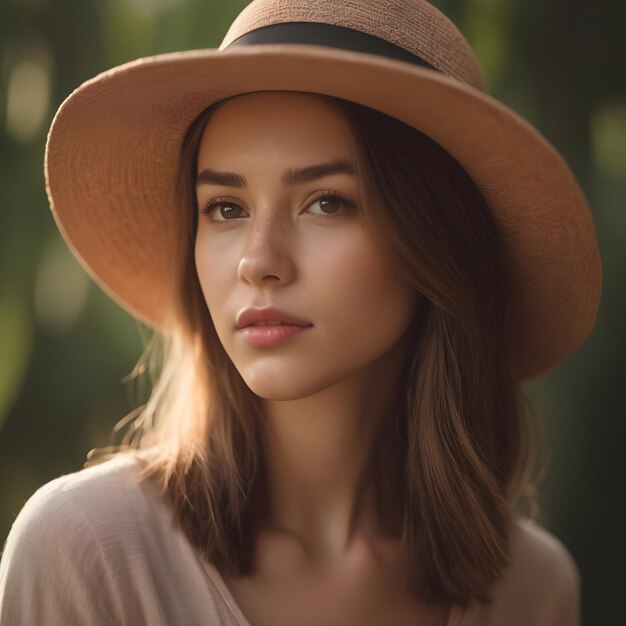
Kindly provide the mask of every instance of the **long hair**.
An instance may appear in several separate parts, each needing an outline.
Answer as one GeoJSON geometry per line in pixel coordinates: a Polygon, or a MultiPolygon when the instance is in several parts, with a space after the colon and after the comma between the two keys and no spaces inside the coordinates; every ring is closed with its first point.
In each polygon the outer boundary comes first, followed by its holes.
{"type": "MultiPolygon", "coordinates": [[[[490,589],[511,561],[510,528],[524,505],[534,518],[539,510],[532,475],[538,447],[533,411],[517,384],[503,348],[509,271],[503,243],[491,210],[470,176],[450,154],[426,135],[396,119],[357,103],[320,95],[341,108],[355,141],[361,216],[383,250],[390,254],[400,275],[425,298],[409,333],[411,348],[398,401],[399,417],[387,421],[398,429],[402,467],[398,488],[403,497],[402,540],[411,561],[409,588],[415,597],[428,603],[491,602],[490,589]]],[[[179,214],[173,277],[174,301],[168,336],[152,335],[134,373],[148,371],[154,382],[148,401],[121,421],[134,421],[118,450],[88,461],[87,466],[118,454],[136,454],[151,448],[152,454],[143,458],[141,479],[155,482],[171,507],[175,522],[196,549],[224,574],[239,576],[252,574],[254,549],[266,486],[260,399],[249,389],[221,345],[203,297],[195,267],[194,246],[198,212],[194,186],[199,141],[208,120],[224,100],[205,109],[189,127],[181,146],[175,206],[179,214]]]]}

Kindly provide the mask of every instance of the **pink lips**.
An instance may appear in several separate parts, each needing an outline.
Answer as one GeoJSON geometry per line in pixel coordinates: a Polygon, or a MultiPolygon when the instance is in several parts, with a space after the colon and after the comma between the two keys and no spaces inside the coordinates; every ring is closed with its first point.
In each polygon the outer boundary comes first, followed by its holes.
{"type": "Polygon", "coordinates": [[[297,335],[310,329],[313,326],[299,326],[291,324],[282,324],[280,325],[268,325],[256,326],[252,325],[244,327],[239,330],[243,338],[249,345],[257,347],[267,347],[281,344],[291,339],[297,335]]]}
{"type": "Polygon", "coordinates": [[[258,347],[265,347],[277,345],[286,342],[302,332],[307,330],[313,326],[310,322],[306,321],[292,313],[273,307],[257,308],[253,307],[242,310],[237,317],[236,328],[241,334],[243,339],[250,345],[258,347]],[[261,322],[272,322],[272,324],[265,324],[261,322]]]}
{"type": "Polygon", "coordinates": [[[300,326],[306,326],[311,323],[304,320],[288,312],[272,307],[264,308],[248,308],[244,310],[238,315],[236,323],[236,328],[240,329],[256,322],[266,322],[273,321],[300,326]]]}

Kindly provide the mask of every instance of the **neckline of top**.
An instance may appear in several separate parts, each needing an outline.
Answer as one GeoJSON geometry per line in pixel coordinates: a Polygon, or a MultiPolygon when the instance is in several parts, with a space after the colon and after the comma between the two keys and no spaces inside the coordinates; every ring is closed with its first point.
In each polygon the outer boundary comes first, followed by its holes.
{"type": "MultiPolygon", "coordinates": [[[[204,569],[239,626],[252,626],[238,605],[233,596],[225,581],[216,567],[204,558],[200,557],[200,560],[204,569]]],[[[463,626],[463,620],[467,612],[461,605],[453,604],[447,621],[446,626],[463,626]]]]}

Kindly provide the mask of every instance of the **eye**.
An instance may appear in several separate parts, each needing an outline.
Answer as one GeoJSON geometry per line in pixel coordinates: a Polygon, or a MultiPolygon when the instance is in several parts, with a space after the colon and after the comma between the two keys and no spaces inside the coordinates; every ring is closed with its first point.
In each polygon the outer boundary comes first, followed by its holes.
{"type": "MultiPolygon", "coordinates": [[[[321,191],[311,203],[308,208],[318,204],[322,211],[321,213],[310,213],[318,217],[329,218],[342,216],[350,210],[356,208],[353,204],[334,191],[321,191]]],[[[208,201],[200,208],[200,212],[204,215],[209,215],[214,214],[224,219],[216,219],[214,216],[210,218],[210,222],[217,223],[223,223],[229,221],[233,221],[241,216],[239,212],[244,211],[236,204],[229,201],[223,197],[217,197],[208,201]]]]}
{"type": "Polygon", "coordinates": [[[214,209],[225,207],[225,212],[219,211],[220,214],[229,216],[231,216],[225,219],[210,219],[211,222],[218,222],[231,221],[232,216],[238,217],[237,210],[242,210],[239,206],[226,200],[224,197],[218,197],[208,201],[200,208],[200,212],[204,215],[208,215],[212,213],[214,209]]]}
{"type": "Polygon", "coordinates": [[[342,216],[350,210],[355,208],[353,204],[334,191],[322,191],[314,200],[310,206],[311,207],[319,203],[320,208],[324,211],[331,210],[331,214],[325,212],[317,215],[330,218],[342,216]]]}

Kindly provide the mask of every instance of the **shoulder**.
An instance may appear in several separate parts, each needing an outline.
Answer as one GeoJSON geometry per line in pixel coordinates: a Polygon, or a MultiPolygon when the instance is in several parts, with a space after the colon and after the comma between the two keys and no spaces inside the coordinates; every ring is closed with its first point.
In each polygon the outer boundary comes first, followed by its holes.
{"type": "Polygon", "coordinates": [[[97,513],[110,512],[112,507],[116,509],[124,508],[119,504],[128,499],[133,490],[134,461],[130,458],[115,457],[103,463],[60,476],[39,487],[26,501],[13,523],[10,533],[19,535],[25,532],[32,532],[36,529],[43,530],[51,525],[62,529],[74,527],[82,528],[87,518],[94,517],[91,512],[95,509],[97,513]]]}
{"type": "Polygon", "coordinates": [[[114,570],[117,559],[111,558],[123,554],[124,537],[139,534],[137,521],[151,501],[144,494],[144,488],[138,482],[139,465],[131,455],[123,455],[54,479],[40,487],[26,502],[15,519],[5,543],[0,564],[0,622],[13,624],[42,623],[47,619],[57,623],[97,623],[102,619],[117,619],[120,614],[119,599],[120,595],[119,578],[114,570]]]}
{"type": "Polygon", "coordinates": [[[169,509],[161,498],[156,485],[140,479],[141,463],[146,453],[122,453],[100,463],[58,477],[48,482],[35,491],[25,503],[15,519],[10,531],[5,551],[19,548],[23,559],[37,548],[40,557],[54,550],[54,546],[64,545],[67,553],[76,556],[78,551],[97,548],[110,560],[142,545],[152,536],[169,532],[171,518],[169,509]]]}
{"type": "Polygon", "coordinates": [[[562,541],[534,520],[527,518],[517,517],[513,525],[511,535],[511,563],[503,573],[503,579],[495,585],[492,611],[503,623],[516,624],[534,624],[538,626],[579,626],[580,571],[571,554],[562,541]]]}
{"type": "Polygon", "coordinates": [[[502,573],[502,578],[492,587],[492,600],[490,604],[473,603],[461,621],[462,626],[529,626],[580,626],[580,572],[571,554],[562,541],[538,523],[528,518],[517,517],[511,527],[511,560],[509,565],[502,573]]]}
{"type": "Polygon", "coordinates": [[[57,543],[70,536],[75,544],[79,537],[95,536],[97,528],[102,528],[110,522],[120,522],[139,506],[141,488],[137,480],[139,466],[131,456],[120,455],[99,464],[57,477],[38,488],[26,501],[13,522],[5,549],[19,543],[23,543],[22,538],[27,535],[31,541],[38,540],[42,542],[49,537],[54,537],[57,543]]]}
{"type": "Polygon", "coordinates": [[[126,518],[139,514],[147,501],[144,493],[150,486],[139,484],[139,465],[134,456],[122,454],[101,463],[60,476],[48,482],[35,491],[25,503],[15,520],[11,529],[11,533],[33,532],[37,530],[44,532],[58,531],[60,535],[65,535],[67,530],[71,529],[81,535],[98,534],[108,528],[118,530],[126,518]]]}
{"type": "Polygon", "coordinates": [[[208,578],[204,560],[174,523],[173,511],[154,483],[141,479],[142,460],[151,455],[151,450],[137,454],[123,453],[101,463],[58,477],[39,488],[25,503],[12,525],[0,561],[0,625],[31,626],[47,624],[231,624],[228,607],[208,578]]]}
{"type": "Polygon", "coordinates": [[[513,562],[514,570],[519,575],[528,575],[539,570],[549,576],[553,582],[566,588],[579,585],[580,579],[580,573],[577,565],[573,557],[562,541],[534,520],[527,518],[517,518],[513,528],[512,539],[513,562]]]}

